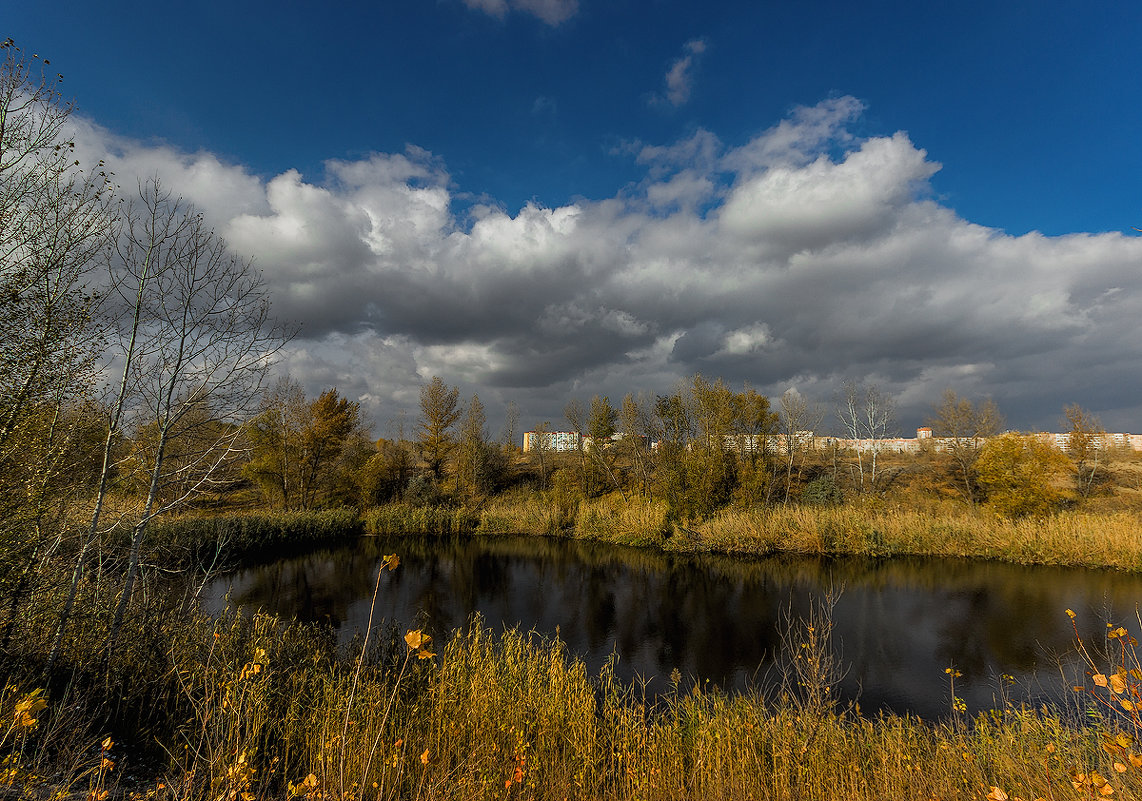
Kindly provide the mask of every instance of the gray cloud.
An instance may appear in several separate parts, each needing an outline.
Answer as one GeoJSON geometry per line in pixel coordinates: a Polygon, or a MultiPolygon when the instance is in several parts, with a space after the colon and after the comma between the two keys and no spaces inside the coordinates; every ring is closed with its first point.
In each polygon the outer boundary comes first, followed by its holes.
{"type": "Polygon", "coordinates": [[[688,102],[692,92],[695,72],[700,56],[708,49],[705,39],[697,38],[684,43],[682,55],[672,62],[664,77],[665,88],[662,93],[651,95],[651,102],[657,104],[664,103],[674,107],[678,107],[688,102]]]}
{"type": "MultiPolygon", "coordinates": [[[[435,373],[490,402],[517,400],[527,426],[540,419],[557,420],[569,395],[664,392],[695,370],[779,395],[792,386],[810,399],[827,403],[844,377],[875,381],[899,398],[903,425],[917,425],[945,387],[972,396],[992,395],[1015,427],[1055,426],[1063,403],[1080,402],[1119,430],[1141,429],[1138,322],[1142,317],[1142,239],[1115,233],[1016,237],[966,221],[933,199],[927,182],[939,168],[905,133],[859,140],[847,128],[862,107],[852,98],[837,98],[801,110],[739,148],[727,148],[707,131],[675,144],[630,148],[646,179],[615,197],[549,208],[532,203],[514,213],[488,207],[459,210],[452,181],[439,159],[420,150],[331,163],[318,184],[290,171],[263,181],[207,155],[113,141],[117,172],[159,173],[207,211],[237,251],[255,256],[274,292],[278,312],[304,326],[283,366],[316,389],[332,384],[372,405],[382,423],[404,410],[415,419],[416,387],[435,373]]],[[[108,136],[92,127],[86,133],[94,148],[108,136]]]]}
{"type": "Polygon", "coordinates": [[[578,0],[463,0],[464,4],[472,9],[482,11],[492,16],[502,18],[512,9],[533,15],[550,26],[557,26],[574,16],[578,10],[578,0]]]}

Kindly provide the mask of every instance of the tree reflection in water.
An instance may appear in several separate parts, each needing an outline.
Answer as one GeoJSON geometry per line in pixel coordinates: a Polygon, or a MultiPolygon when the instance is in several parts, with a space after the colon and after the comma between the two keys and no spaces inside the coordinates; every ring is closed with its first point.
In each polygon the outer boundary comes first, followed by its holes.
{"type": "Polygon", "coordinates": [[[1015,700],[1062,698],[1070,682],[1061,677],[1053,655],[1069,653],[1073,633],[1064,609],[1079,610],[1083,636],[1099,642],[1108,621],[1132,615],[1142,592],[1142,576],[1076,569],[1032,568],[986,562],[912,559],[875,560],[774,557],[765,559],[674,554],[566,540],[523,537],[431,538],[364,539],[354,546],[318,552],[226,575],[208,586],[206,608],[218,612],[230,596],[232,604],[334,625],[345,642],[366,627],[377,568],[383,552],[398,552],[401,569],[384,573],[377,616],[407,627],[426,627],[438,636],[465,626],[476,612],[492,627],[513,626],[560,638],[595,671],[614,653],[621,678],[648,678],[650,692],[665,691],[674,668],[689,680],[709,681],[731,691],[771,687],[783,613],[806,616],[811,604],[832,588],[844,588],[833,612],[841,659],[850,668],[841,687],[842,698],[856,698],[867,713],[882,709],[941,717],[949,707],[945,668],[953,664],[962,674],[956,689],[973,711],[993,707],[1000,675],[1016,678],[1015,700]]]}

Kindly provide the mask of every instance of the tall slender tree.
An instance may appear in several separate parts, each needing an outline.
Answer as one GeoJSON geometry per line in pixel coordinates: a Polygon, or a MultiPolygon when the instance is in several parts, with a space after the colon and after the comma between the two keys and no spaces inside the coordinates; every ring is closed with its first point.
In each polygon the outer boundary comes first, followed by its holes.
{"type": "Polygon", "coordinates": [[[421,416],[419,426],[419,443],[422,457],[426,462],[434,480],[438,482],[443,478],[445,469],[455,446],[452,430],[461,413],[459,406],[459,389],[455,387],[448,387],[438,375],[434,377],[420,389],[421,416]]]}
{"type": "Polygon", "coordinates": [[[474,494],[488,490],[486,463],[489,457],[487,450],[487,418],[485,409],[477,394],[473,394],[464,412],[460,425],[458,448],[458,463],[457,476],[459,481],[470,493],[474,494]]]}

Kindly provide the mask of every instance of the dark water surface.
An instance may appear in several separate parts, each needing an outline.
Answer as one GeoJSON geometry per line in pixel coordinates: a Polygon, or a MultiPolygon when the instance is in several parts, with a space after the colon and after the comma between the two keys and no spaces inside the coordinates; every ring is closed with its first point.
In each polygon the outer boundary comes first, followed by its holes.
{"type": "Polygon", "coordinates": [[[840,688],[845,699],[856,698],[865,712],[885,709],[939,718],[950,709],[946,668],[952,665],[963,674],[955,689],[973,711],[994,707],[1002,674],[1014,677],[1010,695],[1017,701],[1060,700],[1070,693],[1073,675],[1061,675],[1057,655],[1070,653],[1074,635],[1066,608],[1079,613],[1080,632],[1089,642],[1102,643],[1110,619],[1136,631],[1135,608],[1142,599],[1142,576],[1104,571],[1016,566],[997,563],[919,559],[745,558],[679,555],[566,540],[521,537],[429,538],[365,539],[354,545],[285,560],[221,577],[206,588],[207,609],[220,612],[226,602],[336,626],[345,642],[366,628],[381,554],[397,552],[403,561],[397,571],[383,573],[375,617],[445,635],[479,613],[494,631],[509,625],[560,637],[593,673],[615,653],[620,677],[648,679],[650,692],[664,691],[674,668],[689,680],[708,681],[729,690],[772,687],[776,679],[772,667],[789,611],[802,617],[830,589],[841,590],[833,614],[839,657],[849,670],[840,688]]]}

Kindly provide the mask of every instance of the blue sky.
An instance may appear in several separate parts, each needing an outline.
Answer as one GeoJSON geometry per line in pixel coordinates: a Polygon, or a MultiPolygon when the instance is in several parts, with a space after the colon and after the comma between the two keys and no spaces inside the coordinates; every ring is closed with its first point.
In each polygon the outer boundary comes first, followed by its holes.
{"type": "Polygon", "coordinates": [[[332,383],[371,406],[379,424],[414,406],[416,382],[436,373],[487,399],[520,403],[526,423],[557,417],[570,394],[659,392],[698,369],[779,393],[795,388],[826,404],[843,378],[873,379],[899,396],[902,429],[915,426],[946,385],[965,394],[995,396],[1014,427],[1052,427],[1064,402],[1081,401],[1118,429],[1141,430],[1135,310],[1142,208],[1142,13],[1130,2],[895,3],[536,0],[407,0],[381,3],[22,3],[5,9],[1,34],[52,60],[88,129],[91,152],[113,151],[121,180],[133,170],[157,171],[211,214],[233,245],[255,257],[303,332],[287,368],[315,389],[332,383]],[[975,293],[1003,299],[985,324],[961,308],[975,293]],[[272,239],[287,224],[311,233],[286,250],[272,239]],[[320,220],[355,219],[337,238],[317,236],[320,220]],[[506,313],[491,299],[505,292],[534,313],[506,313]],[[843,292],[854,301],[804,311],[824,294],[843,292]],[[833,202],[881,209],[868,220],[833,202]],[[412,238],[383,234],[398,217],[412,238]],[[914,319],[899,310],[918,303],[926,310],[914,319]],[[692,227],[685,244],[663,238],[692,227]]]}

